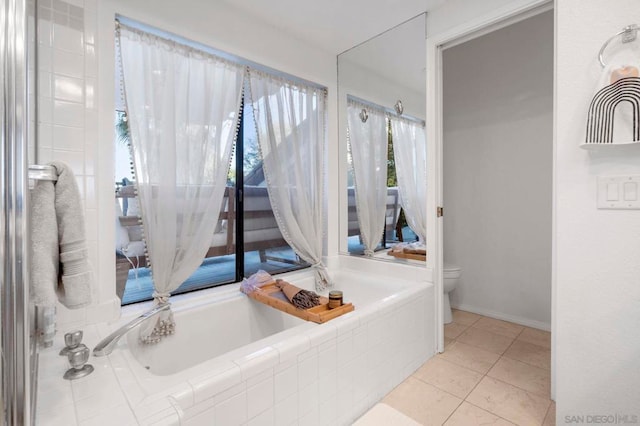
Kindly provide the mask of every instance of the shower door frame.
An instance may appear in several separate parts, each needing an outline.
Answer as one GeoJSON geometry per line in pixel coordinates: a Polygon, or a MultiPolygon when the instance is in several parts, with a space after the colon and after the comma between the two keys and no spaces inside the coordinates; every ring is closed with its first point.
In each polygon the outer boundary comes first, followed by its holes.
{"type": "Polygon", "coordinates": [[[28,174],[27,170],[29,117],[27,56],[29,40],[27,26],[27,0],[5,0],[0,11],[0,20],[3,33],[0,44],[0,59],[2,79],[1,133],[2,147],[0,154],[2,169],[0,176],[0,203],[2,210],[0,225],[2,240],[0,251],[3,263],[3,269],[0,275],[0,315],[2,319],[1,339],[1,372],[3,381],[0,397],[3,413],[0,419],[2,425],[22,425],[29,426],[33,424],[32,379],[31,368],[38,364],[33,364],[29,314],[29,255],[28,174]]]}

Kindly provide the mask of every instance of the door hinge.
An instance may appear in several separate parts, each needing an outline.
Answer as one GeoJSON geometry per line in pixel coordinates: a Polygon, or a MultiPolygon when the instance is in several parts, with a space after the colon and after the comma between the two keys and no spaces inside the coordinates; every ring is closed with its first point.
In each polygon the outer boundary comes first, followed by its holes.
{"type": "Polygon", "coordinates": [[[442,217],[444,213],[444,211],[443,207],[437,207],[437,217],[442,217]]]}

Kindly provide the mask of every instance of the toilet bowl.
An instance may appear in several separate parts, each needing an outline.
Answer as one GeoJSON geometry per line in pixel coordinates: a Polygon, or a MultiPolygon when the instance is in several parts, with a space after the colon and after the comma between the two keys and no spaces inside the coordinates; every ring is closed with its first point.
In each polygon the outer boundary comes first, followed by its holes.
{"type": "Polygon", "coordinates": [[[459,281],[461,275],[462,269],[458,266],[450,264],[445,263],[443,270],[443,289],[444,293],[443,308],[444,323],[447,324],[452,322],[452,313],[450,303],[449,293],[455,289],[459,281]]]}

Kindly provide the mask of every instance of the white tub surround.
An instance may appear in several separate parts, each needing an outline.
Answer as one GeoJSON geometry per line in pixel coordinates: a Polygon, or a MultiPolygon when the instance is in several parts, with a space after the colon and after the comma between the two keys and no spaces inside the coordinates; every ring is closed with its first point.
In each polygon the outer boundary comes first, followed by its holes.
{"type": "MultiPolygon", "coordinates": [[[[136,330],[121,340],[112,354],[106,357],[90,359],[99,372],[72,383],[61,380],[67,362],[61,357],[55,358],[62,342],[56,342],[52,354],[46,354],[46,380],[60,389],[71,388],[72,393],[41,391],[41,411],[46,414],[63,401],[69,417],[57,424],[110,424],[122,418],[121,424],[164,425],[293,424],[349,425],[434,353],[433,287],[427,283],[370,275],[344,270],[333,274],[337,288],[344,291],[345,300],[355,303],[356,310],[324,324],[306,322],[255,302],[239,292],[237,284],[193,293],[174,298],[175,315],[188,332],[176,334],[153,346],[138,344],[136,330]]],[[[141,311],[140,307],[126,308],[123,318],[116,324],[90,327],[85,338],[87,345],[95,345],[99,339],[141,311]]],[[[309,270],[288,275],[286,279],[303,288],[311,289],[315,285],[313,276],[309,270]]]]}

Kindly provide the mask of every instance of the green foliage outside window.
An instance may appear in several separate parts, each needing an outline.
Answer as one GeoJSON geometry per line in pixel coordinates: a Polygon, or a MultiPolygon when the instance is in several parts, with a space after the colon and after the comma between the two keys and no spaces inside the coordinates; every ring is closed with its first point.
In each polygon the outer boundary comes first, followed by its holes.
{"type": "Polygon", "coordinates": [[[116,124],[115,128],[118,141],[123,144],[128,144],[130,136],[129,131],[129,127],[127,117],[125,111],[116,111],[116,124]]]}
{"type": "Polygon", "coordinates": [[[388,129],[388,143],[387,147],[388,151],[387,156],[387,187],[393,187],[397,186],[397,181],[395,163],[394,153],[393,146],[393,140],[391,127],[389,124],[388,129]]]}

